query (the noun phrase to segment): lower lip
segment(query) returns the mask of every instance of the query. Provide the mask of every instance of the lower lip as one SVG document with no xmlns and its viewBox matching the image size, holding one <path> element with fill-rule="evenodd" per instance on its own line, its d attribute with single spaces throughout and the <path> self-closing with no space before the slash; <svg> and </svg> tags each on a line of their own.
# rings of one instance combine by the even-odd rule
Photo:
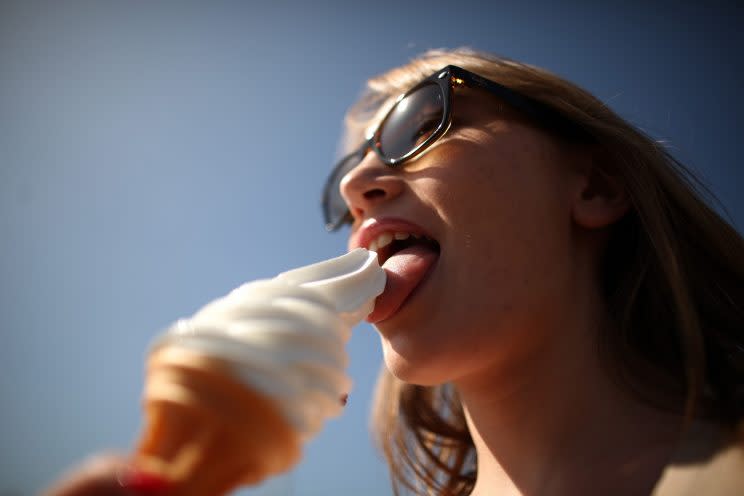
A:
<svg viewBox="0 0 744 496">
<path fill-rule="evenodd" d="M 373 312 L 367 318 L 368 322 L 375 324 L 393 317 L 405 304 L 413 293 L 426 279 L 439 257 L 438 253 L 424 246 L 412 246 L 397 253 L 386 261 L 383 267 L 387 275 L 386 287 L 382 294 L 377 298 Z"/>
</svg>

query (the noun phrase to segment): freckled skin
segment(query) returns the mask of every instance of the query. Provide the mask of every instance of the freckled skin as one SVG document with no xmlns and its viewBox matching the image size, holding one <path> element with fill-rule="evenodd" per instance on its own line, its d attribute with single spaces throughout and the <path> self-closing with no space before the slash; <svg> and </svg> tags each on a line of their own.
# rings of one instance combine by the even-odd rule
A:
<svg viewBox="0 0 744 496">
<path fill-rule="evenodd" d="M 571 285 L 573 268 L 571 206 L 576 174 L 570 164 L 570 154 L 550 136 L 507 113 L 499 101 L 474 91 L 457 94 L 453 125 L 447 135 L 419 158 L 397 170 L 384 166 L 372 153 L 342 181 L 342 192 L 356 217 L 355 227 L 368 217 L 399 216 L 425 227 L 441 244 L 441 256 L 427 279 L 395 316 L 376 325 L 380 333 L 387 367 L 397 376 L 407 382 L 430 385 L 456 380 L 495 366 L 504 366 L 561 337 L 551 330 L 571 296 Z M 363 193 L 381 189 L 371 196 Z"/>
</svg>

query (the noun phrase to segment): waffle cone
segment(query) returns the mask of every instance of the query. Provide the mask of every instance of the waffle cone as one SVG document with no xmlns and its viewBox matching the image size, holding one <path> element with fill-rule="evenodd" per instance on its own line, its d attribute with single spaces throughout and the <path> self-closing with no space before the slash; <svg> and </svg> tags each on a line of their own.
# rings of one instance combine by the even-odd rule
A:
<svg viewBox="0 0 744 496">
<path fill-rule="evenodd" d="M 149 357 L 144 399 L 145 425 L 135 453 L 135 463 L 145 471 L 164 477 L 173 483 L 172 496 L 217 496 L 225 494 L 241 485 L 258 483 L 267 477 L 287 470 L 300 459 L 300 437 L 271 399 L 233 378 L 233 374 L 223 362 L 186 349 L 167 346 L 156 351 Z"/>
</svg>

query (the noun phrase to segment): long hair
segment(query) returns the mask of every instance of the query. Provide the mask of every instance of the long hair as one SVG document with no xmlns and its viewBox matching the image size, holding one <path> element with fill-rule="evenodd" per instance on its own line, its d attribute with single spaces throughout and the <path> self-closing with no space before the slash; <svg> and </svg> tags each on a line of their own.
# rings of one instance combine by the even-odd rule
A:
<svg viewBox="0 0 744 496">
<path fill-rule="evenodd" d="M 716 200 L 700 180 L 661 145 L 619 117 L 602 102 L 584 90 L 544 70 L 526 64 L 467 49 L 429 51 L 406 65 L 369 81 L 366 92 L 346 116 L 346 142 L 358 146 L 364 128 L 374 122 L 395 97 L 448 63 L 461 66 L 546 104 L 578 124 L 593 137 L 593 149 L 602 173 L 620 179 L 631 202 L 631 210 L 612 227 L 602 266 L 603 297 L 612 323 L 600 338 L 600 352 L 612 377 L 625 389 L 652 406 L 685 414 L 687 419 L 704 417 L 722 425 L 734 426 L 744 415 L 744 240 L 710 205 Z M 373 434 L 389 465 L 396 495 L 404 488 L 421 495 L 467 495 L 474 484 L 477 459 L 457 393 L 450 385 L 425 387 L 402 383 L 383 368 L 377 387 L 373 411 Z"/>
</svg>

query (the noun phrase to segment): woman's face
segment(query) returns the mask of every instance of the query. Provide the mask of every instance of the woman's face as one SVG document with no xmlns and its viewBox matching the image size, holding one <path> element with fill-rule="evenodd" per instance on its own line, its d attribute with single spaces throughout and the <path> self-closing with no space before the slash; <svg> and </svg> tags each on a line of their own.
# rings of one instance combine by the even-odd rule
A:
<svg viewBox="0 0 744 496">
<path fill-rule="evenodd" d="M 571 202 L 576 193 L 577 175 L 570 153 L 545 133 L 528 125 L 491 95 L 467 89 L 456 94 L 452 129 L 423 155 L 399 168 L 387 167 L 371 153 L 341 181 L 341 191 L 355 219 L 349 242 L 350 248 L 367 247 L 385 233 L 419 234 L 434 239 L 434 243 L 412 238 L 379 250 L 389 281 L 370 318 L 381 335 L 386 364 L 393 374 L 407 382 L 425 385 L 454 381 L 513 360 L 560 338 L 552 329 L 571 299 L 572 275 L 575 265 L 572 240 Z"/>
</svg>

